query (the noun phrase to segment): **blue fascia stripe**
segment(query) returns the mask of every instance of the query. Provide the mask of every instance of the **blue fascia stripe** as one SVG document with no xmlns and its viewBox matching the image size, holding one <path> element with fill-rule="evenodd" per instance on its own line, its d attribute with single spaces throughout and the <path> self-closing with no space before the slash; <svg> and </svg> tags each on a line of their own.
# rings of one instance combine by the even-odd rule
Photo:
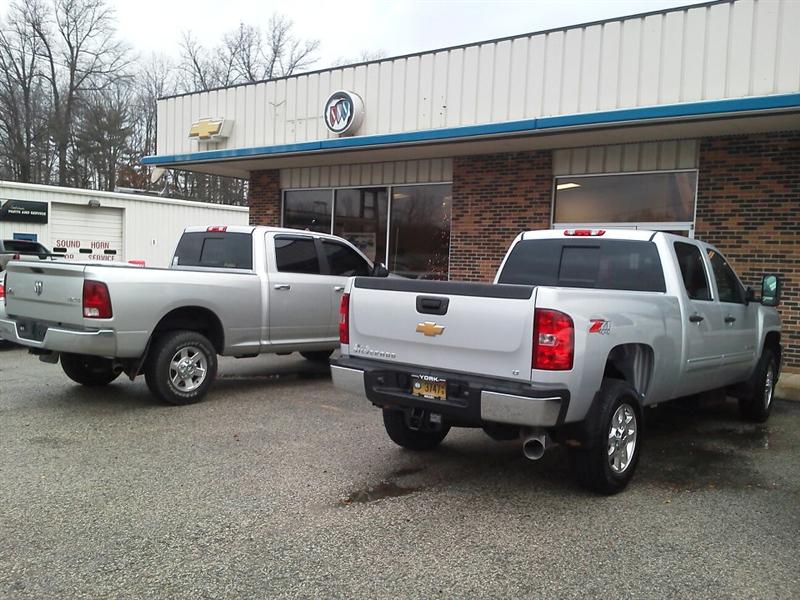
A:
<svg viewBox="0 0 800 600">
<path fill-rule="evenodd" d="M 729 114 L 741 112 L 775 110 L 800 107 L 800 93 L 787 94 L 696 102 L 545 117 L 515 121 L 398 133 L 336 138 L 307 142 L 269 146 L 206 151 L 182 154 L 144 157 L 141 162 L 146 165 L 162 165 L 279 155 L 285 155 L 332 150 L 368 148 L 372 147 L 444 141 L 462 138 L 478 138 L 517 133 L 533 133 L 537 131 L 593 125 L 610 125 L 627 122 Z"/>
</svg>

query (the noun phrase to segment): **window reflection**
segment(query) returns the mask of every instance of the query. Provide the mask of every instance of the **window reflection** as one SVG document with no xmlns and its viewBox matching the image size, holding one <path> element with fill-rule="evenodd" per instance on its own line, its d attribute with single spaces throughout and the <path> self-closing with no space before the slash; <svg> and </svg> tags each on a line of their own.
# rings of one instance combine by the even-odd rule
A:
<svg viewBox="0 0 800 600">
<path fill-rule="evenodd" d="M 554 223 L 626 223 L 693 222 L 697 172 L 686 172 L 671 172 L 572 177 L 561 177 L 556 179 Z"/>
<path fill-rule="evenodd" d="M 355 245 L 369 258 L 377 262 L 386 262 L 386 241 L 388 206 L 388 193 L 386 188 L 361 188 L 359 189 L 344 189 L 336 190 L 334 225 L 334 234 L 343 237 Z"/>
<path fill-rule="evenodd" d="M 425 279 L 448 279 L 452 185 L 420 185 L 394 187 L 391 208 L 391 225 L 389 259 L 389 271 L 402 276 Z"/>
<path fill-rule="evenodd" d="M 331 190 L 303 190 L 301 191 L 286 191 L 284 198 L 284 214 L 283 223 L 285 227 L 324 233 L 331 233 Z"/>
</svg>

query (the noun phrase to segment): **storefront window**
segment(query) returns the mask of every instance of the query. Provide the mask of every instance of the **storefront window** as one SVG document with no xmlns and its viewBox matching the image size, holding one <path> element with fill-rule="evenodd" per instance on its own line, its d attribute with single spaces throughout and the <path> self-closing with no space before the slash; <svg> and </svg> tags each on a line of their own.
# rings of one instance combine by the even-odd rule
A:
<svg viewBox="0 0 800 600">
<path fill-rule="evenodd" d="M 343 237 L 355 245 L 370 259 L 382 263 L 386 261 L 386 241 L 388 206 L 388 195 L 387 188 L 361 188 L 357 189 L 342 189 L 336 190 L 334 224 L 334 234 Z"/>
<path fill-rule="evenodd" d="M 330 234 L 331 226 L 332 195 L 330 190 L 303 190 L 301 191 L 286 191 L 284 197 L 284 205 L 283 226 L 285 227 Z"/>
<path fill-rule="evenodd" d="M 693 222 L 697 172 L 692 171 L 570 177 L 560 177 L 555 180 L 554 224 L 594 223 L 599 224 L 632 223 L 689 223 Z"/>
<path fill-rule="evenodd" d="M 452 185 L 420 185 L 412 186 L 393 187 L 392 192 L 389 258 L 389 271 L 402 276 L 424 279 L 447 279 L 449 268 L 449 252 L 452 193 Z"/>
</svg>

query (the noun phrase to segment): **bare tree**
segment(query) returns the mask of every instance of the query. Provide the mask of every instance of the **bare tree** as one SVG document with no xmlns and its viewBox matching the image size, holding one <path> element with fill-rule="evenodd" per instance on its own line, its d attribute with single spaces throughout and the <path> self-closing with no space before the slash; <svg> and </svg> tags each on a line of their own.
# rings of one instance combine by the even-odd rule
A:
<svg viewBox="0 0 800 600">
<path fill-rule="evenodd" d="M 382 49 L 376 50 L 362 50 L 357 58 L 350 58 L 340 57 L 333 61 L 332 66 L 335 67 L 340 67 L 352 64 L 379 60 L 387 57 L 386 51 Z"/>
<path fill-rule="evenodd" d="M 319 46 L 318 40 L 300 40 L 293 35 L 293 22 L 284 16 L 274 14 L 270 19 L 266 32 L 256 26 L 240 23 L 238 27 L 224 35 L 222 43 L 211 49 L 203 47 L 190 32 L 184 32 L 181 47 L 181 61 L 182 81 L 185 91 L 206 90 L 235 84 L 252 82 L 290 75 L 311 65 L 317 60 L 315 54 Z"/>
<path fill-rule="evenodd" d="M 28 5 L 14 1 L 10 6 L 7 21 L 0 30 L 0 136 L 3 140 L 0 150 L 5 157 L 12 177 L 18 181 L 27 182 L 40 181 L 45 172 L 47 139 L 47 122 L 49 115 L 49 103 L 41 85 L 39 57 L 40 43 L 30 27 L 26 13 Z"/>
<path fill-rule="evenodd" d="M 50 86 L 53 111 L 50 131 L 57 151 L 59 185 L 67 185 L 69 181 L 68 162 L 76 110 L 82 93 L 96 91 L 123 76 L 128 63 L 128 49 L 116 37 L 113 11 L 105 4 L 105 0 L 54 0 L 51 9 L 40 0 L 28 0 L 30 9 L 27 14 L 30 26 L 41 44 L 40 54 L 45 62 L 44 76 Z"/>
</svg>

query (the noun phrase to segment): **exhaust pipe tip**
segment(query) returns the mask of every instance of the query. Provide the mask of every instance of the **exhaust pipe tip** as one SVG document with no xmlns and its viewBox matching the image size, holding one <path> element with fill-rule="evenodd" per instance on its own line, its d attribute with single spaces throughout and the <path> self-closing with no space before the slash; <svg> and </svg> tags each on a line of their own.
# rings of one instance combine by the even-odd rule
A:
<svg viewBox="0 0 800 600">
<path fill-rule="evenodd" d="M 542 439 L 536 438 L 529 438 L 523 442 L 523 453 L 526 458 L 530 460 L 538 460 L 542 458 L 545 452 L 546 447 Z"/>
</svg>

